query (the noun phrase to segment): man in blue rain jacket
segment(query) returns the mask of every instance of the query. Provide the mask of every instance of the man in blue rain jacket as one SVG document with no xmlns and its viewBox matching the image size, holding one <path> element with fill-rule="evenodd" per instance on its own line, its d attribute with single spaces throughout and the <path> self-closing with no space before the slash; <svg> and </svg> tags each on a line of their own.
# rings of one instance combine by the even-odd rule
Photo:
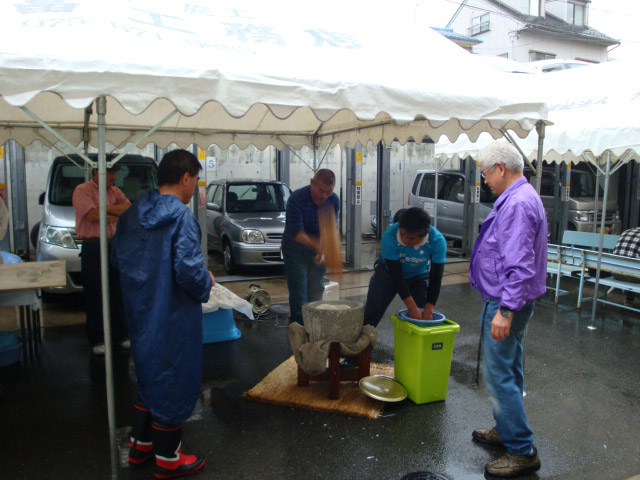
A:
<svg viewBox="0 0 640 480">
<path fill-rule="evenodd" d="M 200 243 L 201 235 L 199 224 L 187 206 L 196 189 L 200 164 L 194 155 L 184 150 L 174 150 L 164 156 L 158 168 L 159 189 L 144 195 L 120 217 L 113 242 L 111 264 L 120 272 L 123 297 L 138 385 L 138 398 L 135 403 L 134 423 L 130 440 L 129 464 L 135 467 L 155 459 L 155 476 L 161 478 L 187 475 L 198 471 L 204 464 L 204 457 L 181 454 L 181 428 L 192 412 L 200 393 L 202 362 L 202 303 L 207 301 L 215 278 L 206 269 Z"/>
</svg>

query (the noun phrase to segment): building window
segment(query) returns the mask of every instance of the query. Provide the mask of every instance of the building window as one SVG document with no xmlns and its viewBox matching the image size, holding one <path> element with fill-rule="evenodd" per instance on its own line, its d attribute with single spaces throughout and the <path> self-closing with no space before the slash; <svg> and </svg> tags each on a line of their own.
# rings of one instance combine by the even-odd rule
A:
<svg viewBox="0 0 640 480">
<path fill-rule="evenodd" d="M 567 4 L 568 10 L 568 15 L 567 22 L 574 25 L 579 26 L 585 26 L 585 6 L 584 4 L 568 2 Z"/>
<path fill-rule="evenodd" d="M 556 56 L 557 55 L 548 53 L 533 51 L 529 51 L 529 60 L 530 62 L 534 61 L 552 59 L 556 58 Z"/>
<path fill-rule="evenodd" d="M 469 35 L 476 35 L 484 32 L 489 31 L 490 27 L 489 16 L 489 12 L 478 17 L 472 18 L 472 26 L 468 30 Z"/>
</svg>

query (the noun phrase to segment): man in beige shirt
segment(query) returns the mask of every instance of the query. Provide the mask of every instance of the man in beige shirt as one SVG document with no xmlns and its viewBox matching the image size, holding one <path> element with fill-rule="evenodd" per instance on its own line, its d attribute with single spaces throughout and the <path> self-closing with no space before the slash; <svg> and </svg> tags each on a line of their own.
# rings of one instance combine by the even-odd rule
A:
<svg viewBox="0 0 640 480">
<path fill-rule="evenodd" d="M 85 303 L 87 337 L 94 355 L 103 355 L 105 351 L 104 342 L 100 253 L 99 238 L 100 234 L 99 219 L 99 193 L 97 169 L 94 169 L 92 179 L 77 186 L 73 194 L 72 201 L 76 217 L 76 234 L 81 240 L 81 269 Z M 129 349 L 128 333 L 125 321 L 119 277 L 115 270 L 109 268 L 111 327 L 111 336 L 115 343 Z M 129 208 L 130 202 L 119 188 L 115 187 L 117 173 L 120 168 L 117 164 L 107 170 L 106 178 L 107 192 L 107 233 L 109 240 L 109 255 L 111 248 L 111 240 L 116 230 L 116 224 L 121 214 Z"/>
</svg>

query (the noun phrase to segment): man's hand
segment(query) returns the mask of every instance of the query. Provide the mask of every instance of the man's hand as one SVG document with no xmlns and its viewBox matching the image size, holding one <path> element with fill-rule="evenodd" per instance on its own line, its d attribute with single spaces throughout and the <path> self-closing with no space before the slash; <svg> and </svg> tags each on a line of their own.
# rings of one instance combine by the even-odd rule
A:
<svg viewBox="0 0 640 480">
<path fill-rule="evenodd" d="M 410 307 L 408 310 L 408 316 L 415 319 L 420 320 L 422 319 L 422 313 L 419 308 L 416 306 L 414 307 Z"/>
<path fill-rule="evenodd" d="M 214 276 L 211 271 L 207 272 L 209 273 L 212 281 L 212 288 L 216 283 L 216 281 Z"/>
<path fill-rule="evenodd" d="M 498 310 L 492 321 L 491 326 L 491 335 L 494 340 L 498 341 L 506 339 L 510 333 L 510 328 L 512 319 L 502 316 L 499 310 Z"/>
<path fill-rule="evenodd" d="M 316 265 L 320 265 L 326 263 L 326 259 L 325 256 L 321 253 L 317 253 L 314 259 L 314 261 Z"/>
<path fill-rule="evenodd" d="M 424 308 L 423 312 L 422 313 L 422 320 L 433 320 L 433 314 L 435 306 L 432 304 L 427 303 Z"/>
</svg>

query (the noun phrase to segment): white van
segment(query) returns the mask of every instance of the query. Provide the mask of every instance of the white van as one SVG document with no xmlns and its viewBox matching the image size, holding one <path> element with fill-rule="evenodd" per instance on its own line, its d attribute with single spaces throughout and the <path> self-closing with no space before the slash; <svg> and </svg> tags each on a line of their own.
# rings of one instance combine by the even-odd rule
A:
<svg viewBox="0 0 640 480">
<path fill-rule="evenodd" d="M 41 222 L 32 229 L 37 233 L 37 261 L 66 260 L 67 285 L 63 287 L 54 287 L 42 289 L 47 293 L 67 293 L 82 291 L 80 251 L 81 241 L 75 236 L 75 214 L 72 204 L 72 197 L 75 187 L 85 181 L 85 170 L 79 166 L 84 164 L 84 160 L 77 155 L 55 157 L 49 172 L 46 191 L 40 195 L 39 203 L 44 207 Z M 139 155 L 125 155 L 117 164 L 121 166 L 116 179 L 116 185 L 132 203 L 147 191 L 158 188 L 156 165 L 152 158 Z M 90 160 L 97 161 L 97 154 L 89 154 Z M 75 164 L 67 157 L 71 157 Z"/>
</svg>

